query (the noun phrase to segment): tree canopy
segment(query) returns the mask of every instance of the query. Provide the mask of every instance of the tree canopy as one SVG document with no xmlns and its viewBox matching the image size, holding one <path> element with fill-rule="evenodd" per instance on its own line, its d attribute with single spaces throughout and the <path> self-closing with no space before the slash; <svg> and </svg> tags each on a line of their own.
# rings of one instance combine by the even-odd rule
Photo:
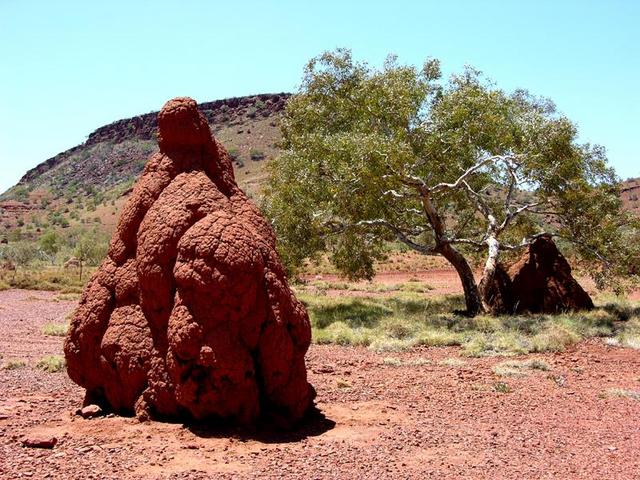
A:
<svg viewBox="0 0 640 480">
<path fill-rule="evenodd" d="M 380 70 L 353 59 L 349 50 L 336 50 L 312 59 L 305 69 L 300 91 L 289 100 L 282 124 L 284 153 L 273 162 L 264 206 L 274 225 L 285 261 L 294 266 L 325 251 L 338 269 L 351 278 L 372 278 L 375 260 L 381 258 L 389 241 L 398 241 L 423 254 L 444 256 L 459 272 L 469 313 L 483 311 L 482 294 L 475 281 L 469 259 L 479 252 L 484 258 L 484 277 L 490 279 L 502 252 L 520 249 L 545 232 L 572 242 L 576 252 L 589 261 L 590 272 L 602 283 L 614 278 L 631 256 L 627 235 L 637 235 L 637 226 L 621 212 L 617 176 L 607 163 L 605 151 L 601 146 L 578 143 L 576 125 L 560 113 L 551 101 L 520 90 L 509 93 L 498 88 L 472 67 L 443 81 L 438 60 L 428 59 L 421 69 L 401 64 L 391 55 Z"/>
</svg>

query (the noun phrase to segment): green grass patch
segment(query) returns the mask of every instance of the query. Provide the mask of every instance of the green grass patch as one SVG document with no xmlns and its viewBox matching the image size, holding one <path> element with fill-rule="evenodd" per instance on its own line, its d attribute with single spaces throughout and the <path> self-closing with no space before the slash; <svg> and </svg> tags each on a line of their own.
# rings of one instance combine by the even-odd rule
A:
<svg viewBox="0 0 640 480">
<path fill-rule="evenodd" d="M 355 282 L 316 280 L 314 280 L 301 287 L 304 288 L 312 287 L 322 291 L 331 290 L 341 290 L 358 292 L 379 293 L 406 292 L 421 293 L 425 293 L 433 289 L 433 287 L 419 280 L 412 279 L 403 283 L 388 284 Z"/>
<path fill-rule="evenodd" d="M 68 328 L 68 324 L 48 324 L 43 327 L 43 334 L 49 336 L 65 336 L 67 332 Z"/>
<path fill-rule="evenodd" d="M 591 311 L 546 315 L 511 315 L 495 317 L 483 315 L 471 318 L 455 313 L 465 308 L 462 296 L 448 296 L 428 298 L 416 292 L 398 292 L 389 297 L 370 296 L 364 297 L 330 297 L 303 291 L 298 295 L 309 311 L 315 343 L 363 346 L 379 352 L 399 352 L 418 345 L 435 346 L 460 345 L 462 355 L 473 357 L 498 355 L 510 356 L 541 352 L 558 352 L 586 338 L 603 337 L 622 346 L 636 348 L 640 347 L 640 307 L 627 302 L 607 303 Z"/>
<path fill-rule="evenodd" d="M 56 373 L 62 371 L 65 367 L 65 361 L 63 357 L 58 355 L 53 355 L 49 356 L 46 356 L 39 360 L 36 367 L 46 372 L 51 373 Z"/>
</svg>

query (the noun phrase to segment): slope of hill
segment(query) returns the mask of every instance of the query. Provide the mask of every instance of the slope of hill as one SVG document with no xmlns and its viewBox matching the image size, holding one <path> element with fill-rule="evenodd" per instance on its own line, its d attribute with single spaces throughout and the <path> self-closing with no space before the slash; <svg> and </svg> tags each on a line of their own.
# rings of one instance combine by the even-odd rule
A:
<svg viewBox="0 0 640 480">
<path fill-rule="evenodd" d="M 0 240 L 15 237 L 37 238 L 42 231 L 51 227 L 64 228 L 71 226 L 97 227 L 108 232 L 116 225 L 119 210 L 134 180 L 138 176 L 150 154 L 156 151 L 156 111 L 130 118 L 119 120 L 98 129 L 89 135 L 85 143 L 74 147 L 49 159 L 27 172 L 17 185 L 0 195 Z M 227 148 L 235 160 L 234 167 L 239 185 L 251 196 L 256 196 L 266 178 L 265 164 L 277 154 L 280 137 L 278 122 L 290 93 L 278 93 L 226 99 L 199 104 L 214 134 Z M 621 186 L 621 195 L 625 208 L 640 215 L 640 178 L 626 180 Z"/>
<path fill-rule="evenodd" d="M 621 186 L 621 197 L 623 202 L 624 208 L 640 216 L 640 177 L 637 178 L 629 179 L 623 182 Z"/>
<path fill-rule="evenodd" d="M 102 127 L 90 134 L 85 142 L 47 160 L 27 172 L 17 185 L 0 195 L 0 235 L 6 234 L 19 226 L 27 236 L 34 236 L 44 228 L 77 224 L 100 224 L 106 227 L 115 225 L 118 210 L 123 198 L 142 169 L 150 154 L 157 150 L 156 138 L 157 112 L 153 112 L 117 121 Z M 227 148 L 235 161 L 234 166 L 239 185 L 251 196 L 257 193 L 265 177 L 264 164 L 276 154 L 279 137 L 278 119 L 290 94 L 280 93 L 226 99 L 200 104 L 200 108 L 206 117 L 214 134 Z"/>
</svg>

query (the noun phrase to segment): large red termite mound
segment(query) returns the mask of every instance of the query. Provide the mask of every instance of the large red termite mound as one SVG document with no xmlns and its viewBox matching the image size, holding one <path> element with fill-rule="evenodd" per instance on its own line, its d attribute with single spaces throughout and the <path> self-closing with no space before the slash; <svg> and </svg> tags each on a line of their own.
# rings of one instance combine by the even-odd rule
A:
<svg viewBox="0 0 640 480">
<path fill-rule="evenodd" d="M 69 377 L 88 391 L 85 401 L 98 403 L 117 412 L 164 418 L 227 418 L 247 424 L 266 414 L 288 424 L 302 417 L 312 403 L 314 391 L 307 381 L 304 357 L 310 343 L 311 332 L 308 316 L 302 304 L 291 293 L 276 249 L 274 233 L 254 205 L 236 185 L 229 155 L 212 136 L 206 121 L 191 98 L 176 98 L 166 103 L 158 117 L 160 151 L 149 160 L 124 209 L 106 259 L 89 282 L 74 315 L 64 347 Z"/>
<path fill-rule="evenodd" d="M 493 313 L 554 313 L 592 309 L 594 305 L 590 297 L 572 275 L 572 270 L 568 262 L 558 249 L 550 235 L 537 237 L 517 261 L 508 267 L 499 265 L 491 285 L 484 285 L 484 279 L 481 283 L 485 298 Z"/>
</svg>

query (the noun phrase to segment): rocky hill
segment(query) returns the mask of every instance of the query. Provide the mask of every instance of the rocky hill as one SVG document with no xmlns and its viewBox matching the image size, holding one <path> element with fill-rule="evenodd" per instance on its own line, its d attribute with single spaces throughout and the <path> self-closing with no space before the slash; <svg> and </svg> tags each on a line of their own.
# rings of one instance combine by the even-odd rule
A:
<svg viewBox="0 0 640 480">
<path fill-rule="evenodd" d="M 116 224 L 120 208 L 135 179 L 139 174 L 150 154 L 156 151 L 157 111 L 116 121 L 91 133 L 85 142 L 47 160 L 27 172 L 17 185 L 0 195 L 0 240 L 20 235 L 34 238 L 46 229 L 52 227 L 93 226 L 110 231 Z M 251 196 L 257 196 L 266 178 L 265 164 L 277 154 L 280 137 L 278 122 L 290 93 L 278 93 L 226 99 L 199 104 L 215 136 L 225 145 L 235 160 L 234 167 L 238 184 Z M 640 178 L 623 181 L 621 193 L 625 208 L 640 215 Z"/>
<path fill-rule="evenodd" d="M 622 200 L 624 205 L 626 209 L 635 213 L 640 217 L 640 176 L 639 178 L 629 179 L 622 183 L 621 194 Z"/>
<path fill-rule="evenodd" d="M 115 225 L 119 207 L 135 179 L 141 171 L 149 155 L 157 150 L 156 137 L 157 111 L 121 120 L 99 128 L 89 135 L 86 141 L 45 161 L 27 172 L 16 185 L 0 196 L 0 237 L 20 226 L 24 233 L 34 235 L 50 226 L 67 226 L 76 224 L 100 224 L 106 227 Z M 278 119 L 290 94 L 280 93 L 226 99 L 203 103 L 199 107 L 206 117 L 214 134 L 227 148 L 235 160 L 234 166 L 238 183 L 252 197 L 258 192 L 265 178 L 264 164 L 277 153 L 277 145 L 280 138 Z"/>
</svg>

